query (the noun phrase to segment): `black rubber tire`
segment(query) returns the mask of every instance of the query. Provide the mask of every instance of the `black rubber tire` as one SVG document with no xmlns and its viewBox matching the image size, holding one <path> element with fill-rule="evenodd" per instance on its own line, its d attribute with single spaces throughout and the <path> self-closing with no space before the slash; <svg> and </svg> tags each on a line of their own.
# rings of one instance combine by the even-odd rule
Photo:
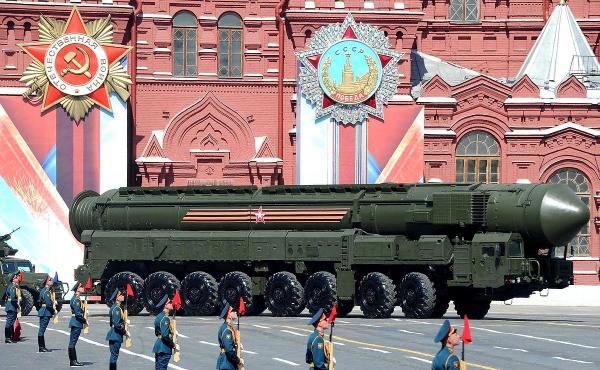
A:
<svg viewBox="0 0 600 370">
<path fill-rule="evenodd" d="M 392 280 L 384 274 L 377 272 L 372 272 L 363 277 L 360 283 L 358 293 L 358 302 L 365 318 L 390 318 L 395 308 L 396 298 L 396 287 Z"/>
<path fill-rule="evenodd" d="M 144 293 L 143 295 L 145 308 L 151 314 L 156 315 L 161 309 L 155 307 L 166 294 L 171 298 L 175 296 L 176 291 L 180 289 L 180 282 L 173 274 L 162 271 L 151 273 L 144 281 Z"/>
<path fill-rule="evenodd" d="M 126 290 L 128 284 L 130 284 L 134 293 L 134 297 L 127 297 L 127 302 L 128 314 L 132 316 L 138 315 L 144 309 L 144 280 L 138 275 L 129 271 L 123 271 L 125 272 L 120 272 L 112 276 L 107 283 L 104 292 L 105 296 L 104 298 L 106 303 L 109 307 L 113 304 L 108 300 L 116 288 Z"/>
<path fill-rule="evenodd" d="M 21 289 L 21 304 L 20 302 L 21 310 L 21 315 L 23 316 L 27 316 L 32 310 L 34 306 L 34 301 L 33 294 L 29 291 L 25 289 Z"/>
<path fill-rule="evenodd" d="M 304 291 L 304 299 L 307 307 L 311 314 L 316 313 L 321 307 L 328 315 L 331 311 L 333 305 L 337 303 L 336 279 L 334 275 L 328 272 L 320 271 L 311 275 L 307 280 Z"/>
<path fill-rule="evenodd" d="M 455 309 L 458 315 L 463 319 L 466 313 L 469 319 L 479 320 L 484 318 L 488 312 L 490 308 L 491 304 L 491 299 L 487 298 L 471 298 L 461 297 L 454 300 Z"/>
<path fill-rule="evenodd" d="M 288 317 L 297 316 L 303 311 L 305 306 L 304 297 L 304 289 L 294 274 L 286 271 L 274 273 L 267 281 L 265 291 L 265 298 L 266 304 L 273 316 L 280 317 Z"/>
<path fill-rule="evenodd" d="M 354 301 L 352 300 L 338 300 L 337 305 L 338 303 L 337 309 L 338 317 L 346 317 L 353 309 L 355 305 Z"/>
<path fill-rule="evenodd" d="M 218 284 L 214 277 L 204 272 L 198 271 L 188 274 L 183 280 L 181 286 L 181 295 L 183 308 L 186 315 L 205 316 L 217 314 L 219 304 L 218 293 Z"/>
<path fill-rule="evenodd" d="M 266 304 L 264 296 L 253 296 L 253 305 L 252 310 L 247 313 L 247 315 L 254 316 L 256 316 L 262 314 L 267 308 L 267 304 Z"/>
<path fill-rule="evenodd" d="M 219 294 L 220 310 L 228 302 L 236 312 L 239 308 L 239 302 L 241 296 L 245 302 L 246 314 L 252 314 L 255 307 L 254 298 L 252 295 L 252 282 L 250 277 L 245 273 L 238 271 L 233 271 L 224 275 L 219 284 Z M 258 310 L 261 307 L 257 307 Z"/>
<path fill-rule="evenodd" d="M 402 310 L 407 318 L 417 318 L 421 319 L 426 318 L 430 318 L 435 306 L 435 302 L 436 294 L 434 285 L 427 275 L 417 272 L 407 273 L 402 280 L 399 292 L 400 296 L 399 300 Z"/>
<path fill-rule="evenodd" d="M 442 318 L 446 313 L 449 307 L 450 298 L 447 286 L 442 282 L 435 282 L 434 285 L 436 292 L 435 304 L 431 314 L 430 318 Z"/>
</svg>

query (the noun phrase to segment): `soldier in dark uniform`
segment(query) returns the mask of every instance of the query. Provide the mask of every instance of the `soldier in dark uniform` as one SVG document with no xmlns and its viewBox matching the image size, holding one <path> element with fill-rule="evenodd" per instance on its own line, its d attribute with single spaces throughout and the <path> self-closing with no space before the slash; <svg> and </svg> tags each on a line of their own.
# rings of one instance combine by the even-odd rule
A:
<svg viewBox="0 0 600 370">
<path fill-rule="evenodd" d="M 84 286 L 77 281 L 72 289 L 75 293 L 70 301 L 70 305 L 72 316 L 69 325 L 71 331 L 70 334 L 68 350 L 69 358 L 71 367 L 85 366 L 83 364 L 78 362 L 77 358 L 76 347 L 77 342 L 86 321 L 82 307 L 80 296 L 84 291 Z"/>
<path fill-rule="evenodd" d="M 19 285 L 19 280 L 20 272 L 16 272 L 10 276 L 11 282 L 7 288 L 6 292 L 7 300 L 5 307 L 6 313 L 5 338 L 5 343 L 15 343 L 12 339 L 14 331 L 14 325 L 17 318 L 17 315 L 20 310 L 20 297 L 21 295 Z"/>
<path fill-rule="evenodd" d="M 237 356 L 237 347 L 239 344 L 237 341 L 236 329 L 232 326 L 232 322 L 237 319 L 237 314 L 228 303 L 227 303 L 221 312 L 219 317 L 225 320 L 224 322 L 218 331 L 218 341 L 220 349 L 220 353 L 217 362 L 216 370 L 235 370 L 244 365 L 244 361 Z"/>
<path fill-rule="evenodd" d="M 322 370 L 327 370 L 329 362 L 325 350 L 324 330 L 329 326 L 329 324 L 324 313 L 323 309 L 319 309 L 309 321 L 308 324 L 313 325 L 315 329 L 310 335 L 307 341 L 306 350 L 306 361 L 309 365 L 309 369 Z"/>
<path fill-rule="evenodd" d="M 432 362 L 432 370 L 460 370 L 460 361 L 458 357 L 454 352 L 454 347 L 460 343 L 461 338 L 454 327 L 451 326 L 449 320 L 445 320 L 434 340 L 435 343 L 441 343 L 441 348 L 433 359 Z"/>
<path fill-rule="evenodd" d="M 125 292 L 118 289 L 115 289 L 110 299 L 113 304 L 109 311 L 110 327 L 105 339 L 109 341 L 110 356 L 109 363 L 109 370 L 117 370 L 117 362 L 121 345 L 123 341 L 123 335 L 127 336 L 130 334 L 125 331 L 125 323 L 123 319 L 123 313 L 121 305 L 125 298 Z"/>
<path fill-rule="evenodd" d="M 39 299 L 41 306 L 38 312 L 39 321 L 38 340 L 38 345 L 39 349 L 38 352 L 50 352 L 45 345 L 45 339 L 44 335 L 51 318 L 56 315 L 56 311 L 54 307 L 54 303 L 51 297 L 51 289 L 53 285 L 53 281 L 51 277 L 47 276 L 43 287 L 39 293 Z"/>
<path fill-rule="evenodd" d="M 173 305 L 172 302 L 166 294 L 159 302 L 156 307 L 158 309 L 163 309 L 156 317 L 154 322 L 155 334 L 157 338 L 153 348 L 153 352 L 155 355 L 155 370 L 167 370 L 169 362 L 174 350 L 175 349 L 179 350 L 179 345 L 174 343 L 173 340 L 174 334 L 171 329 L 171 325 L 169 315 L 173 309 Z"/>
</svg>

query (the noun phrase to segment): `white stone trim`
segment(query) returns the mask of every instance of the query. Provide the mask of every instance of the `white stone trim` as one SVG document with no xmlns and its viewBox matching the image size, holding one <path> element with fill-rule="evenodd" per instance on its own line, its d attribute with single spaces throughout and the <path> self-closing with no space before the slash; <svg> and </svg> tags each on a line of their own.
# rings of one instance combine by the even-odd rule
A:
<svg viewBox="0 0 600 370">
<path fill-rule="evenodd" d="M 153 51 L 155 53 L 171 53 L 171 50 L 168 48 L 154 48 Z"/>
<path fill-rule="evenodd" d="M 575 275 L 598 275 L 598 271 L 590 270 L 574 270 L 573 273 Z"/>
<path fill-rule="evenodd" d="M 0 87 L 0 95 L 22 95 L 28 89 L 25 87 Z"/>
<path fill-rule="evenodd" d="M 573 122 L 567 122 L 555 127 L 543 129 L 530 129 L 514 130 L 510 132 L 506 132 L 504 136 L 513 136 L 511 137 L 520 136 L 549 136 L 558 132 L 568 129 L 572 129 L 577 131 L 582 132 L 595 137 L 600 137 L 600 130 L 585 127 Z"/>
<path fill-rule="evenodd" d="M 253 54 L 258 55 L 262 54 L 262 51 L 261 50 L 251 49 L 249 50 L 247 50 L 243 53 L 248 54 Z"/>
<path fill-rule="evenodd" d="M 267 46 L 269 48 L 278 48 L 279 46 L 279 44 L 277 43 L 268 43 Z"/>
<path fill-rule="evenodd" d="M 574 261 L 599 261 L 600 259 L 599 257 L 583 256 L 576 256 L 572 257 L 567 257 L 567 260 Z"/>
<path fill-rule="evenodd" d="M 424 12 L 415 11 L 393 10 L 370 10 L 353 10 L 352 13 L 355 14 L 379 14 L 402 15 L 424 15 Z M 349 12 L 347 10 L 339 9 L 324 9 L 314 10 L 305 8 L 305 10 L 290 10 L 286 11 L 286 14 L 298 14 L 300 15 L 308 13 L 317 14 L 346 14 Z M 443 20 L 443 22 L 448 22 L 448 20 Z"/>
<path fill-rule="evenodd" d="M 136 70 L 148 70 L 148 67 L 142 66 L 136 66 Z"/>
<path fill-rule="evenodd" d="M 307 9 L 315 9 L 315 2 L 312 0 L 305 0 L 304 8 Z"/>
<path fill-rule="evenodd" d="M 174 161 L 168 158 L 166 158 L 153 156 L 151 157 L 139 157 L 134 161 L 137 163 L 170 163 L 174 162 Z"/>
<path fill-rule="evenodd" d="M 138 17 L 150 19 L 172 19 L 172 16 L 168 14 L 161 14 L 143 13 L 143 12 L 138 14 Z"/>
<path fill-rule="evenodd" d="M 345 5 L 343 0 L 334 0 L 334 8 L 338 9 L 342 9 L 345 8 Z"/>
<path fill-rule="evenodd" d="M 441 179 L 437 178 L 432 178 L 428 180 L 427 183 L 443 183 L 443 181 Z"/>
<path fill-rule="evenodd" d="M 528 179 L 517 179 L 516 182 L 518 184 L 531 184 L 531 181 Z"/>
<path fill-rule="evenodd" d="M 263 74 L 259 73 L 246 73 L 245 72 L 244 77 L 264 77 Z"/>
<path fill-rule="evenodd" d="M 374 9 L 375 7 L 374 1 L 372 0 L 364 0 L 364 6 L 363 4 L 364 9 Z"/>
<path fill-rule="evenodd" d="M 137 43 L 137 45 L 148 45 L 148 41 L 144 40 L 138 40 Z"/>
<path fill-rule="evenodd" d="M 521 98 L 507 98 L 504 102 L 505 105 L 518 104 L 584 104 L 589 105 L 598 104 L 600 101 L 600 99 L 590 98 L 546 98 L 525 97 Z"/>
<path fill-rule="evenodd" d="M 199 49 L 198 52 L 198 54 L 207 54 L 211 53 L 212 54 L 217 53 L 217 50 L 215 49 Z"/>
<path fill-rule="evenodd" d="M 217 17 L 213 16 L 198 16 L 198 20 L 200 21 L 204 20 L 217 21 Z"/>
<path fill-rule="evenodd" d="M 198 76 L 217 76 L 217 73 L 211 72 L 200 72 L 199 71 Z"/>
<path fill-rule="evenodd" d="M 267 71 L 265 72 L 270 73 L 278 73 L 279 70 L 276 68 L 270 68 L 272 69 L 267 69 Z"/>
<path fill-rule="evenodd" d="M 389 101 L 392 102 L 414 102 L 414 99 L 409 95 L 405 95 L 395 94 L 395 95 L 391 97 Z"/>
<path fill-rule="evenodd" d="M 440 129 L 424 129 L 424 135 L 427 136 L 427 135 L 434 136 L 442 136 L 455 137 L 457 133 L 452 130 Z"/>
<path fill-rule="evenodd" d="M 12 0 L 0 0 L 0 4 L 9 4 L 13 5 L 15 4 L 33 6 L 61 6 L 72 7 L 71 3 L 66 2 L 64 3 L 56 3 L 48 1 L 47 2 L 19 1 L 19 2 Z M 134 9 L 131 5 L 107 4 L 98 4 L 94 3 L 90 4 L 80 3 L 76 6 L 81 7 L 106 7 L 121 8 L 125 8 Z"/>
<path fill-rule="evenodd" d="M 290 101 L 297 101 L 297 94 L 295 93 L 290 97 Z"/>
<path fill-rule="evenodd" d="M 420 97 L 417 99 L 417 103 L 425 104 L 429 103 L 440 104 L 457 104 L 457 100 L 455 98 L 449 97 Z"/>
<path fill-rule="evenodd" d="M 153 72 L 153 75 L 170 76 L 172 76 L 172 73 L 171 72 L 167 72 L 155 71 L 157 72 Z"/>
<path fill-rule="evenodd" d="M 399 10 L 405 9 L 405 5 L 404 2 L 401 2 L 397 1 L 395 2 L 394 3 L 394 9 L 401 9 Z"/>
<path fill-rule="evenodd" d="M 244 21 L 274 21 L 277 19 L 274 17 L 247 17 L 242 20 Z"/>
</svg>

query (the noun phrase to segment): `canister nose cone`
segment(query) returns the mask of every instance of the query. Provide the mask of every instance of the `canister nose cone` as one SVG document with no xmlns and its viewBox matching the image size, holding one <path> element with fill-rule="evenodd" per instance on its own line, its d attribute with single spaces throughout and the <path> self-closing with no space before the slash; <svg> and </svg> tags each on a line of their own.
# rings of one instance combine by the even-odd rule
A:
<svg viewBox="0 0 600 370">
<path fill-rule="evenodd" d="M 588 206 L 572 191 L 568 187 L 563 185 L 554 187 L 546 192 L 542 200 L 540 211 L 540 219 L 543 231 L 549 241 L 554 245 L 565 245 L 578 234 L 582 227 L 590 220 L 590 211 Z"/>
</svg>

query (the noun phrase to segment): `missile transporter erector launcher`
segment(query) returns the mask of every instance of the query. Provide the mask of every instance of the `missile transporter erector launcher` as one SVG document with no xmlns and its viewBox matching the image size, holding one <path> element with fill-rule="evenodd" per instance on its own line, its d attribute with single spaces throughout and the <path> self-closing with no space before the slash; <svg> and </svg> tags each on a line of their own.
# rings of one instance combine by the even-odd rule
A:
<svg viewBox="0 0 600 370">
<path fill-rule="evenodd" d="M 492 301 L 523 297 L 542 289 L 567 287 L 573 280 L 572 264 L 558 247 L 566 245 L 589 220 L 589 209 L 567 186 L 552 184 L 505 185 L 463 184 L 376 185 L 330 185 L 312 186 L 123 188 L 103 193 L 83 192 L 75 199 L 69 215 L 72 232 L 85 246 L 84 262 L 75 272 L 78 281 L 94 280 L 96 293 L 106 298 L 116 286 L 132 285 L 136 294 L 129 304 L 130 312 L 140 312 L 144 307 L 151 311 L 164 294 L 181 289 L 184 312 L 193 315 L 212 315 L 227 301 L 236 306 L 242 296 L 250 313 L 259 314 L 267 308 L 276 316 L 297 316 L 306 306 L 312 313 L 321 307 L 329 309 L 337 302 L 339 314 L 347 314 L 356 303 L 367 318 L 389 317 L 398 304 L 406 316 L 416 318 L 442 317 L 452 299 L 459 315 L 483 319 Z"/>
</svg>

